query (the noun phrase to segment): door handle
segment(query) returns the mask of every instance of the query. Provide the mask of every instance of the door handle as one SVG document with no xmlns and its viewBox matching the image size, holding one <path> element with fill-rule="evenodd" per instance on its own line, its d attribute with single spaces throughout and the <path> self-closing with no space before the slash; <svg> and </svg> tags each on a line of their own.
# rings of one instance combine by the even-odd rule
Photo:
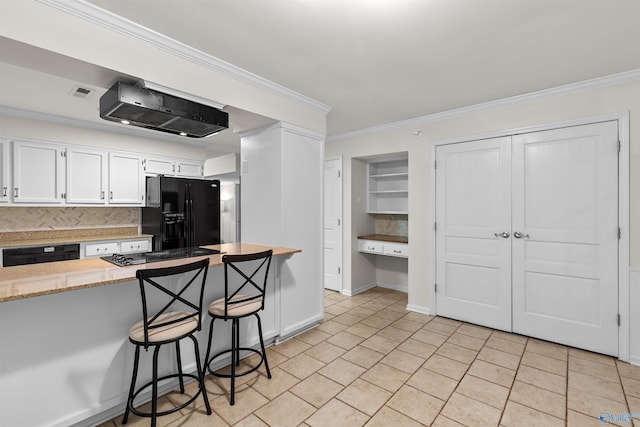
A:
<svg viewBox="0 0 640 427">
<path fill-rule="evenodd" d="M 510 233 L 509 232 L 505 232 L 499 233 L 495 232 L 494 235 L 496 237 L 508 238 L 510 237 Z"/>
<path fill-rule="evenodd" d="M 522 238 L 529 238 L 529 235 L 517 231 L 515 232 L 514 233 L 514 237 L 519 239 Z"/>
</svg>

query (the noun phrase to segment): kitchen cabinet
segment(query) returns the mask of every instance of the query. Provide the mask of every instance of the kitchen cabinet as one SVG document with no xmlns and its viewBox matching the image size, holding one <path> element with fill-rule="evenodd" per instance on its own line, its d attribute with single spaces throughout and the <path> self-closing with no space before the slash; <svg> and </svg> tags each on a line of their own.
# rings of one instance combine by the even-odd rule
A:
<svg viewBox="0 0 640 427">
<path fill-rule="evenodd" d="M 11 192 L 13 203 L 20 204 L 24 203 L 55 204 L 64 204 L 65 180 L 65 146 L 58 144 L 21 140 L 13 140 L 13 187 Z"/>
<path fill-rule="evenodd" d="M 111 241 L 82 243 L 80 252 L 83 258 L 87 258 L 111 255 L 115 253 L 119 253 L 123 254 L 130 253 L 148 252 L 151 248 L 151 237 L 139 239 Z"/>
<path fill-rule="evenodd" d="M 383 214 L 408 214 L 408 157 L 393 158 L 378 159 L 369 161 L 367 167 L 367 194 L 368 200 L 367 209 L 368 213 Z"/>
<path fill-rule="evenodd" d="M 10 174 L 9 145 L 9 140 L 0 140 L 0 203 L 5 203 L 10 201 Z"/>
<path fill-rule="evenodd" d="M 131 153 L 123 153 L 109 152 L 109 174 L 109 193 L 108 204 L 144 205 L 144 201 L 145 183 L 143 165 L 143 156 Z"/>
<path fill-rule="evenodd" d="M 381 255 L 399 257 L 408 259 L 409 253 L 408 243 L 387 242 L 383 241 L 375 240 L 360 239 L 358 245 L 359 252 Z"/>
<path fill-rule="evenodd" d="M 66 164 L 66 204 L 106 204 L 106 197 L 108 174 L 108 154 L 106 151 L 93 149 L 84 147 L 67 147 Z"/>
<path fill-rule="evenodd" d="M 179 159 L 165 157 L 147 156 L 145 160 L 145 173 L 148 175 L 160 175 L 182 177 L 188 177 L 201 178 L 203 175 L 203 162 L 195 160 Z"/>
</svg>

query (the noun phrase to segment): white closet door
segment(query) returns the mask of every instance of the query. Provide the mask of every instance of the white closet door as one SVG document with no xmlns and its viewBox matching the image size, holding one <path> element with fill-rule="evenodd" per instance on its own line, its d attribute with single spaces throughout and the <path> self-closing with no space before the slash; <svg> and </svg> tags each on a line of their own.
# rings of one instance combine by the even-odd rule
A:
<svg viewBox="0 0 640 427">
<path fill-rule="evenodd" d="M 514 136 L 513 145 L 513 330 L 519 333 L 602 353 L 618 355 L 618 208 L 618 150 L 617 122 L 607 122 Z"/>
<path fill-rule="evenodd" d="M 511 210 L 510 165 L 510 137 L 440 146 L 436 148 L 436 219 L 437 223 L 436 240 L 437 251 L 436 272 L 437 283 L 436 300 L 438 315 L 454 318 L 506 331 L 511 331 L 511 261 L 510 214 Z"/>
<path fill-rule="evenodd" d="M 341 225 L 342 211 L 342 191 L 341 168 L 341 158 L 334 158 L 325 160 L 324 165 L 324 287 L 329 290 L 342 291 L 341 271 L 342 245 L 342 229 Z"/>
</svg>

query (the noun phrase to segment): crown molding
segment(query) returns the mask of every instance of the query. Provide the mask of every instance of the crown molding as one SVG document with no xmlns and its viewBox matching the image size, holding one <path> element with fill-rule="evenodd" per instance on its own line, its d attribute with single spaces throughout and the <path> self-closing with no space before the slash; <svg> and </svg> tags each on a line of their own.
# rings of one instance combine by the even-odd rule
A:
<svg viewBox="0 0 640 427">
<path fill-rule="evenodd" d="M 331 107 L 313 99 L 250 72 L 169 37 L 83 0 L 36 0 L 41 3 L 119 33 L 123 35 L 150 45 L 176 56 L 262 90 L 264 90 L 289 99 L 325 114 L 330 111 Z"/>
<path fill-rule="evenodd" d="M 414 118 L 365 128 L 333 135 L 327 137 L 327 143 L 363 137 L 381 133 L 389 132 L 403 128 L 465 116 L 499 107 L 519 104 L 532 101 L 564 95 L 581 91 L 606 87 L 640 80 L 640 68 L 607 76 L 577 82 L 552 88 L 473 105 L 422 116 Z"/>
</svg>

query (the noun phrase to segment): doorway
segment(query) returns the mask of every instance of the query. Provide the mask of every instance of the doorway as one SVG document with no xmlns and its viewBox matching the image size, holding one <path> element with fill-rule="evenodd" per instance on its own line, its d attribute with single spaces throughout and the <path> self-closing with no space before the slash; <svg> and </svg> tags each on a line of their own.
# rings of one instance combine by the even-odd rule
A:
<svg viewBox="0 0 640 427">
<path fill-rule="evenodd" d="M 326 289 L 342 292 L 342 256 L 342 158 L 338 156 L 326 158 L 324 164 L 324 286 Z"/>
</svg>

